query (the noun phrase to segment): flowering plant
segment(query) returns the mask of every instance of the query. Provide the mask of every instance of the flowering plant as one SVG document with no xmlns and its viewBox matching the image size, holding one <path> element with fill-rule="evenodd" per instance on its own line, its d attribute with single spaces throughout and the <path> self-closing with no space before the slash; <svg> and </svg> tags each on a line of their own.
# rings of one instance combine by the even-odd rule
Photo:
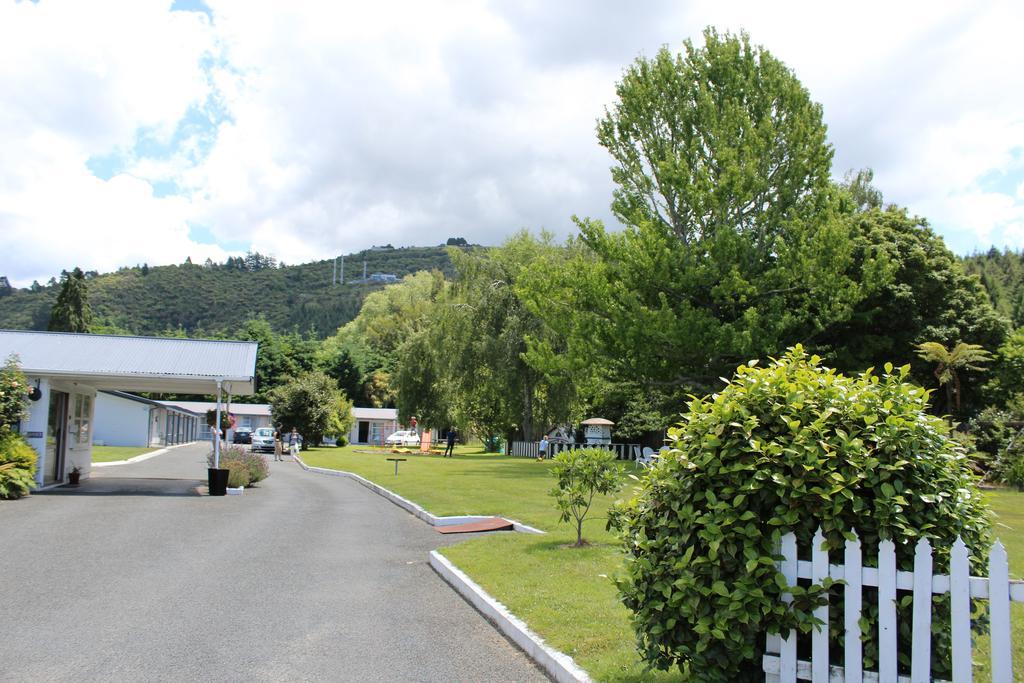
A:
<svg viewBox="0 0 1024 683">
<path fill-rule="evenodd" d="M 226 410 L 221 410 L 221 422 L 220 426 L 221 430 L 226 430 L 234 428 L 236 424 L 236 420 L 235 416 Z M 213 427 L 216 423 L 216 409 L 207 410 L 206 417 L 207 425 Z"/>
</svg>

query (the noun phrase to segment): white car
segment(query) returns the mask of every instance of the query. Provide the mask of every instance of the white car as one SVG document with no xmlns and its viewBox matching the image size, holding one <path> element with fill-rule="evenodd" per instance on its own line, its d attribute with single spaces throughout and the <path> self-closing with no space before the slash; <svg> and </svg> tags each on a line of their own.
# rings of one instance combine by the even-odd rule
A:
<svg viewBox="0 0 1024 683">
<path fill-rule="evenodd" d="M 385 439 L 385 444 L 389 446 L 394 446 L 415 447 L 420 445 L 420 436 L 416 431 L 409 430 L 405 431 L 396 431 Z"/>
</svg>

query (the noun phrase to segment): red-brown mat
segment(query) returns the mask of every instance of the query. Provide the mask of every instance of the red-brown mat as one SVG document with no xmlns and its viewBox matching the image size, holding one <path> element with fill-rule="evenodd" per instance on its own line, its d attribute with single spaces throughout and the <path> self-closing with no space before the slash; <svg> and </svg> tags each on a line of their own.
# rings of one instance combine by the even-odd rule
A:
<svg viewBox="0 0 1024 683">
<path fill-rule="evenodd" d="M 440 526 L 434 528 L 439 532 L 445 534 L 482 532 L 513 529 L 513 523 L 501 518 L 491 518 L 485 520 L 463 524 Z"/>
</svg>

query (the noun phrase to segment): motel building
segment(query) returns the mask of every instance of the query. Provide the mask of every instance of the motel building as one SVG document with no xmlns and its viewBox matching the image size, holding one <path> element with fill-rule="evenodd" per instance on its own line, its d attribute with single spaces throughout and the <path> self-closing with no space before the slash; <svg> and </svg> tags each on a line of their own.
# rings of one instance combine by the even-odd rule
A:
<svg viewBox="0 0 1024 683">
<path fill-rule="evenodd" d="M 68 472 L 76 466 L 84 480 L 90 474 L 97 393 L 103 391 L 136 393 L 149 392 L 215 395 L 250 395 L 254 392 L 257 346 L 256 342 L 202 340 L 24 331 L 0 330 L 0 358 L 5 359 L 13 355 L 35 391 L 29 406 L 29 415 L 17 428 L 38 454 L 37 487 L 44 487 L 64 483 Z"/>
</svg>

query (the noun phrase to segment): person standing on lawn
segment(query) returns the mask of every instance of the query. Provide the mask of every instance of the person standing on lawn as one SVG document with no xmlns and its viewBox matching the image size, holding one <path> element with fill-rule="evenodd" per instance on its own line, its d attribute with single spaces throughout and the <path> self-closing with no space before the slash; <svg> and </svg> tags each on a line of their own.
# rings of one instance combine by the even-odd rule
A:
<svg viewBox="0 0 1024 683">
<path fill-rule="evenodd" d="M 297 428 L 293 427 L 288 437 L 289 449 L 290 455 L 294 458 L 298 456 L 300 445 L 300 439 Z"/>
<path fill-rule="evenodd" d="M 539 447 L 537 460 L 541 461 L 545 459 L 549 445 L 549 443 L 546 435 L 543 435 L 539 443 Z"/>
<path fill-rule="evenodd" d="M 452 457 L 454 448 L 457 437 L 457 433 L 455 429 L 450 427 L 447 433 L 447 442 L 446 449 L 445 453 L 443 457 Z"/>
</svg>

